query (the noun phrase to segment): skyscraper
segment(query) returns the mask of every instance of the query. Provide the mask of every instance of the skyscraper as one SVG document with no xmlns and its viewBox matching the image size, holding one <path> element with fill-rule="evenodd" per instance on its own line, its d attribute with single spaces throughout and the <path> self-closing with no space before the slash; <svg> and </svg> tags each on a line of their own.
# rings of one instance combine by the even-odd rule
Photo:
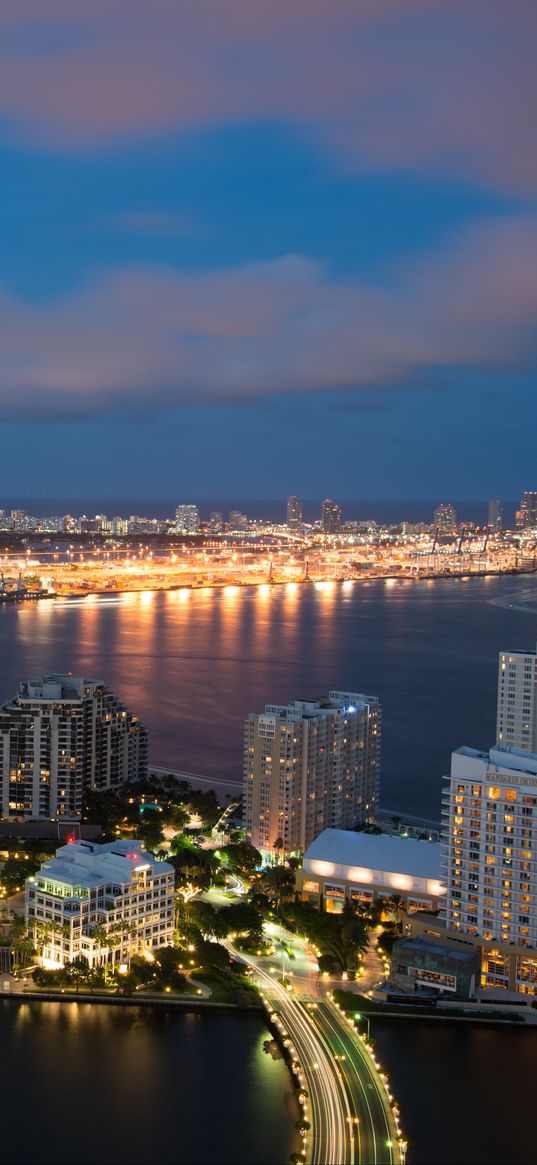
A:
<svg viewBox="0 0 537 1165">
<path fill-rule="evenodd" d="M 342 512 L 341 507 L 330 499 L 325 499 L 322 504 L 321 515 L 321 524 L 324 533 L 332 534 L 337 532 L 341 529 Z"/>
<path fill-rule="evenodd" d="M 200 517 L 198 507 L 192 504 L 182 504 L 177 506 L 176 511 L 176 526 L 178 531 L 185 534 L 197 534 L 200 526 Z"/>
<path fill-rule="evenodd" d="M 497 743 L 499 747 L 517 749 L 537 754 L 537 724 L 536 709 L 537 677 L 537 655 L 536 651 L 523 651 L 501 652 L 499 658 L 497 710 Z"/>
<path fill-rule="evenodd" d="M 483 986 L 514 990 L 523 994 L 537 994 L 537 897 L 535 893 L 537 874 L 537 756 L 517 750 L 490 749 L 489 753 L 462 747 L 453 752 L 449 784 L 443 798 L 443 836 L 446 874 L 445 921 L 448 935 L 463 934 L 481 948 Z"/>
<path fill-rule="evenodd" d="M 290 496 L 287 501 L 287 525 L 291 530 L 300 531 L 302 522 L 302 504 L 299 498 L 294 496 Z"/>
<path fill-rule="evenodd" d="M 522 497 L 519 509 L 516 514 L 516 525 L 518 529 L 532 528 L 537 526 L 537 492 L 525 492 Z"/>
<path fill-rule="evenodd" d="M 16 819 L 47 819 L 80 814 L 84 792 L 88 788 L 117 790 L 127 781 L 144 779 L 147 771 L 147 732 L 143 726 L 108 689 L 101 681 L 56 674 L 21 683 L 17 695 L 0 709 L 0 767 L 1 817 Z"/>
<path fill-rule="evenodd" d="M 488 527 L 491 532 L 498 532 L 502 530 L 503 522 L 503 508 L 501 504 L 498 500 L 490 500 L 488 504 Z"/>
<path fill-rule="evenodd" d="M 244 818 L 246 832 L 254 845 L 264 851 L 272 851 L 277 840 L 281 838 L 284 852 L 304 850 L 324 828 L 351 828 L 357 823 L 373 819 L 377 802 L 380 759 L 381 709 L 377 698 L 355 693 L 332 691 L 327 698 L 295 701 L 287 705 L 267 705 L 263 714 L 250 714 L 245 729 L 244 792 Z"/>
<path fill-rule="evenodd" d="M 441 532 L 448 533 L 452 533 L 456 531 L 457 527 L 457 515 L 454 506 L 450 503 L 440 503 L 434 511 L 433 523 Z"/>
</svg>

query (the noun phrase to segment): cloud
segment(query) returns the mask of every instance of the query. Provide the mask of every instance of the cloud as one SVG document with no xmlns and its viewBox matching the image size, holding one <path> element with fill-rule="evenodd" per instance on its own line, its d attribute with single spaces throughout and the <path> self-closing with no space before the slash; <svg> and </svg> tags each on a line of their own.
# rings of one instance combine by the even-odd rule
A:
<svg viewBox="0 0 537 1165">
<path fill-rule="evenodd" d="M 454 369 L 466 368 L 470 385 L 472 370 L 499 371 L 529 366 L 535 357 L 535 324 L 537 317 L 537 217 L 522 219 L 501 218 L 483 222 L 479 229 L 453 236 L 441 250 L 378 274 L 376 284 L 338 280 L 312 258 L 290 255 L 262 263 L 202 273 L 180 272 L 158 268 L 110 272 L 55 304 L 28 305 L 4 291 L 0 298 L 0 314 L 3 324 L 0 346 L 0 405 L 3 417 L 81 416 L 121 409 L 127 418 L 134 411 L 181 407 L 184 403 L 256 400 L 270 395 L 413 386 L 422 381 L 445 383 Z"/>
<path fill-rule="evenodd" d="M 534 113 L 537 103 L 537 72 L 534 67 L 537 20 L 536 0 L 404 0 L 229 0 L 151 0 L 46 0 L 3 0 L 0 18 L 0 118 L 9 131 L 23 141 L 73 150 L 105 146 L 164 133 L 256 121 L 283 122 L 337 150 L 350 166 L 462 175 L 519 193 L 537 192 L 537 154 L 534 148 Z"/>
</svg>

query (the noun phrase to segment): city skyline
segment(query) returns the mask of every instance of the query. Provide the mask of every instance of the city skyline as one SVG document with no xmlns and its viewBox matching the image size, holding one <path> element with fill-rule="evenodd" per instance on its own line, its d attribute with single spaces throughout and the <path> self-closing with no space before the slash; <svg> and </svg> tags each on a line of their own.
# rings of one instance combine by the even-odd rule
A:
<svg viewBox="0 0 537 1165">
<path fill-rule="evenodd" d="M 243 0 L 207 0 L 183 13 L 163 1 L 129 4 L 129 36 L 125 37 L 120 5 L 8 3 L 3 10 L 0 105 L 3 197 L 1 290 L 6 328 L 0 351 L 0 406 L 9 437 L 4 446 L 2 486 L 14 494 L 30 487 L 52 491 L 96 479 L 112 491 L 165 496 L 177 493 L 272 496 L 276 451 L 281 492 L 335 497 L 520 496 L 533 462 L 536 197 L 530 111 L 535 84 L 530 52 L 537 20 L 534 4 L 519 0 L 513 8 L 479 0 L 460 5 L 409 0 L 402 12 L 390 2 L 350 5 L 348 1 L 246 5 Z"/>
</svg>

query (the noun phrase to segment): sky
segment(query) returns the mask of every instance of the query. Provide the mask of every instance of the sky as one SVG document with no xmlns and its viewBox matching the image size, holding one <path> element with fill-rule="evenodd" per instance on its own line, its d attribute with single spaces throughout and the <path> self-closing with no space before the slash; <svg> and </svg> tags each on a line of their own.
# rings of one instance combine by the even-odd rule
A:
<svg viewBox="0 0 537 1165">
<path fill-rule="evenodd" d="M 254 498 L 286 496 L 353 498 L 514 498 L 537 485 L 535 458 L 537 331 L 537 153 L 535 146 L 537 4 L 532 0 L 231 0 L 3 0 L 0 9 L 0 499 L 32 492 L 59 494 L 106 491 L 113 497 Z"/>
</svg>

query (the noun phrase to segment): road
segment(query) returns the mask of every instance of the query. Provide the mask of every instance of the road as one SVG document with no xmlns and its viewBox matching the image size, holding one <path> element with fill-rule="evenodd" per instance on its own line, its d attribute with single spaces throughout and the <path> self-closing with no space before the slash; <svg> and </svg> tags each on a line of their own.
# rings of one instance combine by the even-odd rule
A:
<svg viewBox="0 0 537 1165">
<path fill-rule="evenodd" d="M 400 1135 L 397 1118 L 380 1069 L 366 1043 L 332 1001 L 319 977 L 314 956 L 301 941 L 276 927 L 270 927 L 270 938 L 285 943 L 274 956 L 260 958 L 241 953 L 230 943 L 226 944 L 233 956 L 246 962 L 252 967 L 255 979 L 294 1059 L 298 1061 L 309 1095 L 305 1115 L 313 1127 L 305 1146 L 311 1165 L 397 1165 L 404 1160 L 405 1147 Z M 292 982 L 294 988 L 289 992 L 284 982 Z"/>
</svg>

